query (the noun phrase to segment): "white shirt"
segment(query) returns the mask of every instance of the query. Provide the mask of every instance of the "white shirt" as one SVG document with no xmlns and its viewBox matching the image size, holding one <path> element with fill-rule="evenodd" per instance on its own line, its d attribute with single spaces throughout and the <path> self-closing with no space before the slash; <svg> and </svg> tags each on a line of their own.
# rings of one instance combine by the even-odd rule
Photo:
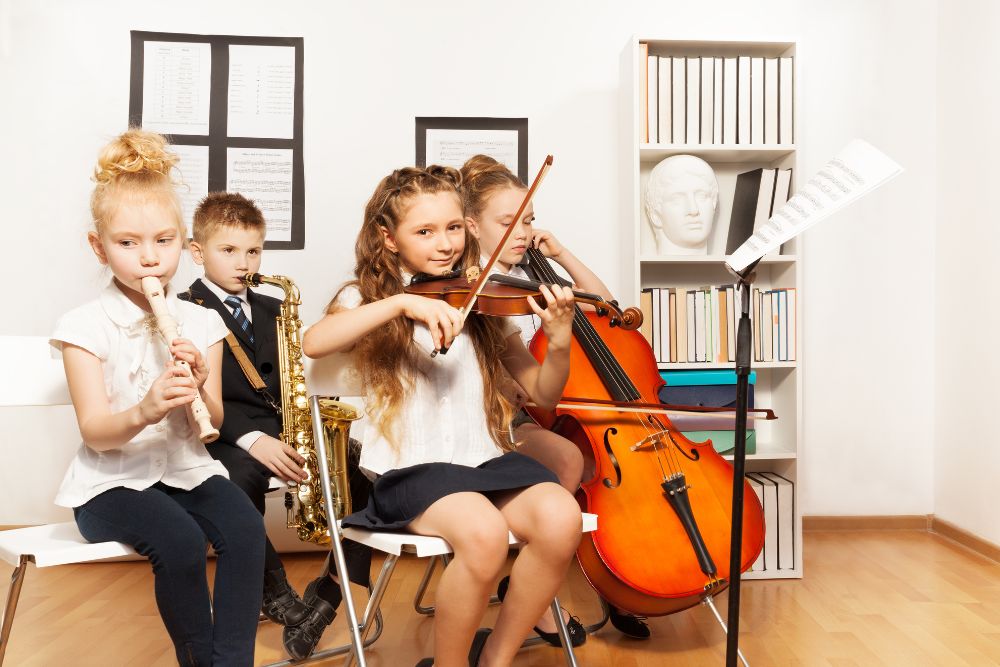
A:
<svg viewBox="0 0 1000 667">
<path fill-rule="evenodd" d="M 188 423 L 186 408 L 176 408 L 157 424 L 149 425 L 122 447 L 98 452 L 82 443 L 68 469 L 55 500 L 60 506 L 77 507 L 103 492 L 118 486 L 142 491 L 159 481 L 189 491 L 213 475 L 229 477 L 223 465 L 211 457 Z M 63 342 L 76 345 L 94 354 L 102 363 L 104 383 L 112 413 L 121 412 L 140 402 L 156 379 L 163 373 L 168 356 L 167 346 L 151 326 L 152 318 L 127 298 L 112 281 L 96 299 L 62 315 L 49 341 L 61 354 Z M 193 303 L 179 301 L 168 286 L 166 297 L 167 308 L 177 321 L 179 335 L 190 340 L 203 355 L 228 332 L 218 313 Z"/>
<path fill-rule="evenodd" d="M 361 444 L 360 467 L 370 477 L 390 470 L 431 462 L 447 462 L 474 467 L 503 454 L 490 436 L 484 408 L 482 376 L 471 338 L 464 334 L 457 337 L 446 354 L 431 358 L 433 343 L 429 330 L 422 324 L 415 321 L 413 343 L 420 368 L 413 378 L 404 378 L 404 399 L 392 427 L 398 446 L 395 451 L 377 425 L 379 416 L 370 412 L 360 435 Z M 339 295 L 338 304 L 347 310 L 361 305 L 361 295 L 355 286 L 350 286 Z M 508 336 L 517 331 L 507 318 L 503 318 L 503 336 Z M 370 397 L 366 397 L 368 407 L 373 405 Z"/>
</svg>

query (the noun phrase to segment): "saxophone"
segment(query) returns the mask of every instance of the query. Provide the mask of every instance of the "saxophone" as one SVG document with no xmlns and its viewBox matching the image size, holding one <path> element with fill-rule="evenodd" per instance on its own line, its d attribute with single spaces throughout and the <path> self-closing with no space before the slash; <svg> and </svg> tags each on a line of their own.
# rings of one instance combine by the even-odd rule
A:
<svg viewBox="0 0 1000 667">
<path fill-rule="evenodd" d="M 303 468 L 308 477 L 285 495 L 288 528 L 297 528 L 298 539 L 322 545 L 330 545 L 329 527 L 330 515 L 335 521 L 352 512 L 347 470 L 347 455 L 351 422 L 361 417 L 358 410 L 349 404 L 327 398 L 320 399 L 320 411 L 323 418 L 323 429 L 328 445 L 328 460 L 324 462 L 329 472 L 334 508 L 325 508 L 307 391 L 305 381 L 300 335 L 302 327 L 297 310 L 301 302 L 299 289 L 291 279 L 283 276 L 265 276 L 252 272 L 242 279 L 249 286 L 256 287 L 263 283 L 279 287 L 285 292 L 277 321 L 277 344 L 281 389 L 281 407 L 283 427 L 281 440 L 295 449 L 305 460 Z"/>
</svg>

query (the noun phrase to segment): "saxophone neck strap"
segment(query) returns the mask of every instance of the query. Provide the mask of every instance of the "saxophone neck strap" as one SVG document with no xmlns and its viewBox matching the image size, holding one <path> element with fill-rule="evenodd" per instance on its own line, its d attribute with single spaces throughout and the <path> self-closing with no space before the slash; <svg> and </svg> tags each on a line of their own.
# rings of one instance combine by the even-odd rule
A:
<svg viewBox="0 0 1000 667">
<path fill-rule="evenodd" d="M 246 377 L 255 390 L 259 392 L 266 391 L 266 384 L 261 377 L 248 357 L 234 334 L 230 331 L 225 339 L 240 367 Z"/>
</svg>

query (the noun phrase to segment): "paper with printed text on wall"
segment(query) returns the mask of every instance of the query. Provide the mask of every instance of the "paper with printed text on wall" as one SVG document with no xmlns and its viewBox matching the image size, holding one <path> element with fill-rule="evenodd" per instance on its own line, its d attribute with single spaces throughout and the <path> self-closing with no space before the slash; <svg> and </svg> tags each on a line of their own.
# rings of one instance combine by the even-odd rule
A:
<svg viewBox="0 0 1000 667">
<path fill-rule="evenodd" d="M 728 258 L 727 264 L 738 273 L 761 257 L 820 221 L 850 204 L 902 172 L 902 167 L 887 156 L 866 142 L 855 138 L 821 169 L 761 227 Z"/>
</svg>

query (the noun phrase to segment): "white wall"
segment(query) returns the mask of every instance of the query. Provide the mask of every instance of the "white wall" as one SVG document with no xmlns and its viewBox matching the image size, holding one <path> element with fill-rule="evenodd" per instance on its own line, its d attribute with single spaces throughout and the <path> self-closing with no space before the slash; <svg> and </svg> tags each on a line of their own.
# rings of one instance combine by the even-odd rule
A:
<svg viewBox="0 0 1000 667">
<path fill-rule="evenodd" d="M 362 206 L 378 179 L 394 167 L 413 161 L 413 115 L 529 116 L 531 170 L 548 151 L 556 163 L 535 203 L 540 226 L 549 227 L 615 289 L 625 260 L 619 238 L 618 57 L 630 34 L 639 32 L 668 38 L 798 40 L 803 84 L 802 169 L 810 173 L 852 137 L 863 136 L 907 166 L 907 173 L 842 216 L 807 233 L 805 278 L 806 436 L 802 475 L 804 512 L 841 515 L 932 512 L 932 409 L 910 410 L 934 399 L 932 367 L 934 319 L 926 297 L 934 289 L 932 241 L 935 219 L 935 2 L 848 0 L 840 3 L 723 0 L 710 4 L 656 0 L 628 3 L 534 2 L 515 0 L 505 3 L 432 2 L 306 3 L 176 1 L 164 3 L 0 0 L 0 189 L 0 216 L 9 231 L 0 268 L 10 313 L 0 324 L 0 334 L 48 334 L 57 315 L 93 296 L 104 278 L 85 245 L 90 171 L 99 145 L 127 123 L 130 29 L 206 33 L 303 36 L 305 40 L 306 251 L 266 253 L 264 270 L 292 275 L 303 289 L 305 321 L 313 320 L 348 269 Z M 0 524 L 41 522 L 54 513 L 49 502 L 66 457 L 57 452 L 32 458 L 24 477 L 4 479 Z M 20 460 L 37 449 L 30 426 L 0 411 L 14 438 L 0 444 L 0 461 Z"/>
<path fill-rule="evenodd" d="M 1000 339 L 1000 313 L 996 307 L 997 254 L 1000 238 L 994 197 L 997 185 L 996 155 L 1000 147 L 1000 93 L 992 76 L 1000 67 L 1000 45 L 996 40 L 1000 19 L 1000 6 L 987 0 L 941 4 L 938 38 L 939 113 L 937 127 L 939 147 L 938 172 L 940 206 L 937 212 L 935 309 L 937 336 L 935 350 L 936 390 L 932 398 L 935 409 L 935 515 L 1000 545 L 1000 520 L 995 493 L 1000 479 L 1000 441 L 997 428 L 1000 364 L 996 348 Z"/>
</svg>

